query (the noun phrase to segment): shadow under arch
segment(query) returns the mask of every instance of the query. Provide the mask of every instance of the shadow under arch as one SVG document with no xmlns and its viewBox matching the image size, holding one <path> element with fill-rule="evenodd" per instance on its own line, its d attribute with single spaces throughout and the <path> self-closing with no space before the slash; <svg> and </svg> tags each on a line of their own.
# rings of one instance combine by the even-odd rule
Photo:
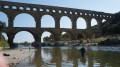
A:
<svg viewBox="0 0 120 67">
<path fill-rule="evenodd" d="M 36 27 L 36 24 L 34 16 L 28 13 L 20 13 L 16 15 L 13 22 L 14 27 Z"/>
<path fill-rule="evenodd" d="M 25 42 L 26 41 L 31 43 L 35 41 L 34 34 L 32 32 L 29 31 L 18 31 L 18 32 L 17 31 L 13 40 L 14 40 L 14 44 L 17 41 L 17 43 L 23 42 L 23 41 Z M 16 37 L 17 39 L 15 39 Z M 19 40 L 18 38 L 20 38 Z M 19 35 L 19 36 L 16 35 Z M 19 37 L 17 38 L 17 37 Z M 22 38 L 22 37 L 24 37 Z M 20 41 L 20 40 L 22 40 Z"/>
<path fill-rule="evenodd" d="M 49 14 L 46 14 L 42 16 L 40 20 L 41 20 L 41 25 L 42 29 L 43 27 L 47 28 L 45 27 L 49 28 L 47 27 L 51 28 L 55 28 L 55 20 L 53 16 Z"/>
<path fill-rule="evenodd" d="M 7 13 L 6 13 L 2 11 L 0 11 L 0 21 L 5 23 L 6 27 L 8 27 L 8 21 L 9 19 Z"/>
<path fill-rule="evenodd" d="M 61 36 L 61 39 L 63 34 L 63 36 L 66 35 L 64 36 L 68 38 L 67 39 L 65 38 L 65 41 L 70 41 L 74 39 L 73 36 L 73 34 L 69 31 L 62 31 L 60 32 Z M 62 38 L 61 40 L 62 42 Z M 64 40 L 63 39 L 63 41 L 64 41 Z M 64 38 L 64 37 L 63 37 L 63 38 Z"/>
<path fill-rule="evenodd" d="M 78 41 L 80 39 L 84 39 L 84 37 L 82 33 L 78 33 L 77 36 Z"/>
<path fill-rule="evenodd" d="M 61 16 L 60 21 L 60 28 L 68 28 L 72 29 L 72 22 L 70 18 L 71 17 L 65 16 Z"/>
<path fill-rule="evenodd" d="M 79 17 L 76 22 L 77 29 L 86 29 L 87 28 L 87 24 L 85 19 L 83 17 Z"/>
</svg>

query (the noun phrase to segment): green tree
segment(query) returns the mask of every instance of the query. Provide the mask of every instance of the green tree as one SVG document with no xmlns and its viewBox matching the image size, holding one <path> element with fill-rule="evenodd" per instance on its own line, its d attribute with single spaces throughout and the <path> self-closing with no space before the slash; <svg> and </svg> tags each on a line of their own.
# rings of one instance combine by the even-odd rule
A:
<svg viewBox="0 0 120 67">
<path fill-rule="evenodd" d="M 66 41 L 70 40 L 69 35 L 66 33 L 65 33 L 61 35 L 61 39 L 62 41 Z"/>
<path fill-rule="evenodd" d="M 48 43 L 52 42 L 53 42 L 53 41 L 52 37 L 49 37 L 47 36 L 43 38 L 44 43 L 45 42 L 50 42 Z"/>
<path fill-rule="evenodd" d="M 9 45 L 5 39 L 4 40 L 3 36 L 0 36 L 0 47 L 6 48 L 4 47 L 9 47 Z"/>
</svg>

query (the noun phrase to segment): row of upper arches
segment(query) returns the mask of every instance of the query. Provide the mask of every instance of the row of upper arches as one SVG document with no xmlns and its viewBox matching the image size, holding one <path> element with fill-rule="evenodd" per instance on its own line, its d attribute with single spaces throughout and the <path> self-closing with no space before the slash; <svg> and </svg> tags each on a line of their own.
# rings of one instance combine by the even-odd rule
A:
<svg viewBox="0 0 120 67">
<path fill-rule="evenodd" d="M 22 14 L 19 14 L 15 17 L 13 23 L 14 21 L 13 26 L 16 27 L 36 27 L 36 23 L 34 18 L 29 14 L 25 13 L 20 13 Z M 55 21 L 54 17 L 53 17 L 50 15 L 43 15 L 41 19 L 41 27 L 44 28 L 44 27 L 47 28 L 45 27 L 50 28 L 55 28 Z M 66 16 L 62 16 L 64 17 L 61 17 L 60 22 L 60 28 L 72 28 L 72 22 L 70 18 Z M 81 17 L 79 17 L 76 22 L 76 25 L 77 29 L 86 29 L 87 28 L 87 24 L 85 19 Z M 6 26 L 8 26 L 8 18 L 6 14 L 2 12 L 0 12 L 0 21 L 6 22 Z M 96 19 L 94 18 L 92 18 L 91 21 L 91 26 L 97 25 L 98 23 Z M 102 22 L 105 22 L 106 21 L 104 18 Z"/>
<path fill-rule="evenodd" d="M 115 18 L 111 15 L 106 15 L 94 13 L 83 12 L 71 11 L 73 9 L 69 10 L 71 9 L 67 10 L 63 10 L 57 9 L 51 9 L 39 8 L 35 8 L 34 6 L 34 8 L 19 6 L 21 7 L 13 6 L 3 5 L 5 6 L 2 6 L 4 9 L 10 9 L 10 8 L 14 10 L 17 10 L 15 9 L 19 10 L 18 9 L 21 10 L 33 11 L 37 11 L 46 12 L 58 13 L 71 14 L 79 15 L 88 16 L 98 17 L 111 18 Z M 0 6 L 0 7 L 1 7 L 1 6 Z"/>
</svg>

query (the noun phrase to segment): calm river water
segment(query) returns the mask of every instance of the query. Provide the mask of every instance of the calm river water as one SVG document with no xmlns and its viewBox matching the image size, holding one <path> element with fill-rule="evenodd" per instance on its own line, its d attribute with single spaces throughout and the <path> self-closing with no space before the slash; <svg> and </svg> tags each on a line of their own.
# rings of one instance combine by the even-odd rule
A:
<svg viewBox="0 0 120 67">
<path fill-rule="evenodd" d="M 120 47 L 99 47 L 95 46 L 97 47 L 85 47 L 86 51 L 85 57 L 82 57 L 80 52 L 80 48 L 82 47 L 43 47 L 39 48 L 37 51 L 36 50 L 32 56 L 26 59 L 19 64 L 13 67 L 120 67 Z"/>
</svg>

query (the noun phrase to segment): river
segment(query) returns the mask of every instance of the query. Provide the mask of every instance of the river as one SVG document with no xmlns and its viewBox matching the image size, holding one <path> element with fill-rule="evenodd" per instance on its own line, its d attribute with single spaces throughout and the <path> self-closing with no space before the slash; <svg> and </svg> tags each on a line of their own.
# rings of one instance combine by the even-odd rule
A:
<svg viewBox="0 0 120 67">
<path fill-rule="evenodd" d="M 81 47 L 42 47 L 38 49 L 37 48 L 37 52 L 36 50 L 33 55 L 29 57 L 17 65 L 12 67 L 120 67 L 120 47 L 114 47 L 100 46 L 102 47 L 98 46 L 100 47 L 96 46 L 91 46 L 87 47 L 89 46 L 85 47 L 86 50 L 85 57 L 82 57 L 80 51 Z"/>
</svg>

